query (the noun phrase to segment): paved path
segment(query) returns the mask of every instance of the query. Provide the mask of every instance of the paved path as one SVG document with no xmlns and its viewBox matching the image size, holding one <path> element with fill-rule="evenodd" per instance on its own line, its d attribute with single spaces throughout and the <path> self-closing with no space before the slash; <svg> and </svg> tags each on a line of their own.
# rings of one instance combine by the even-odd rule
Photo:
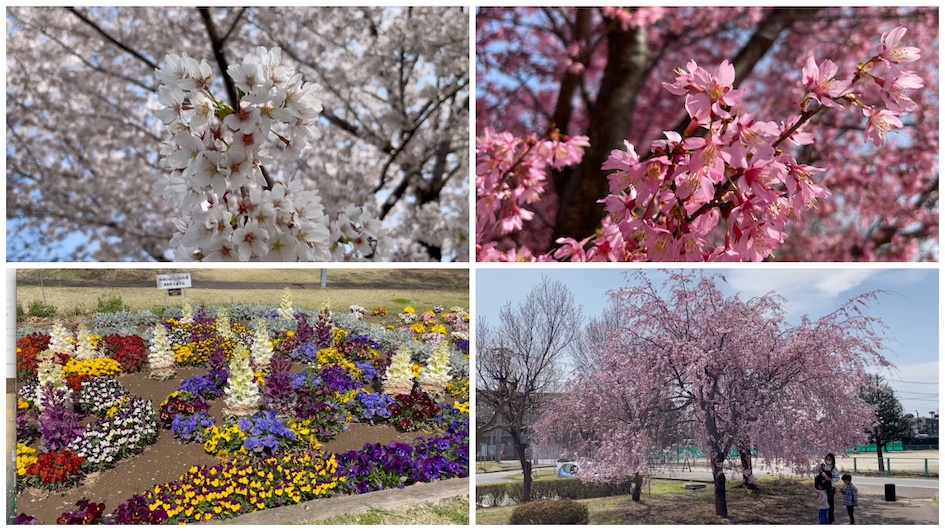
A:
<svg viewBox="0 0 945 531">
<path fill-rule="evenodd" d="M 509 481 L 509 476 L 522 473 L 520 471 L 513 470 L 511 471 L 506 471 L 487 473 L 475 473 L 475 485 L 481 485 L 503 483 Z"/>
<path fill-rule="evenodd" d="M 895 484 L 897 496 L 911 498 L 932 498 L 937 496 L 939 485 L 938 479 L 858 476 L 854 478 L 854 484 L 865 494 L 884 494 L 884 484 L 890 483 Z M 710 471 L 694 469 L 690 472 L 673 471 L 672 473 L 664 472 L 655 472 L 653 478 L 672 479 L 689 481 L 712 482 L 712 477 Z M 518 470 L 513 470 L 489 473 L 475 473 L 475 485 L 495 484 L 510 481 L 509 476 L 522 473 Z M 758 471 L 759 476 L 763 475 L 776 476 L 777 474 Z"/>
<path fill-rule="evenodd" d="M 295 505 L 254 512 L 225 521 L 225 524 L 252 525 L 306 524 L 341 515 L 362 513 L 374 509 L 390 510 L 401 509 L 407 506 L 449 498 L 469 495 L 469 478 L 456 478 L 447 480 L 413 485 L 400 489 L 392 489 L 356 495 L 319 499 Z"/>
<path fill-rule="evenodd" d="M 938 479 L 858 476 L 854 478 L 853 482 L 863 494 L 884 494 L 884 485 L 888 483 L 895 484 L 897 497 L 918 498 L 924 498 L 929 499 L 937 496 L 939 485 Z M 712 474 L 708 471 L 694 470 L 690 472 L 655 473 L 654 478 L 707 482 L 712 482 Z M 766 474 L 760 471 L 758 475 L 765 475 L 774 476 L 777 474 Z M 741 481 L 739 477 L 733 480 L 729 477 L 730 481 Z"/>
</svg>

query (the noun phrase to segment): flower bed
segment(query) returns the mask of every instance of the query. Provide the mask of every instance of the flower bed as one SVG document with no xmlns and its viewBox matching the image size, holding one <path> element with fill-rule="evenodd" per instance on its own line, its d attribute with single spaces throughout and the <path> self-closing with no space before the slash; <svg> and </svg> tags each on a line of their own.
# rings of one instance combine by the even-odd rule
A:
<svg viewBox="0 0 945 531">
<path fill-rule="evenodd" d="M 75 500 L 75 509 L 42 520 L 64 523 L 181 523 L 223 518 L 326 496 L 358 493 L 468 475 L 468 314 L 457 308 L 416 313 L 414 308 L 368 313 L 356 305 L 346 314 L 295 312 L 291 320 L 279 312 L 238 308 L 246 322 L 229 321 L 227 310 L 196 309 L 141 330 L 137 335 L 98 334 L 80 328 L 77 339 L 59 325 L 50 334 L 32 333 L 18 339 L 17 490 L 57 490 L 66 497 L 91 472 L 115 473 L 161 437 L 201 449 L 216 465 L 195 465 L 176 481 L 157 484 L 110 508 L 90 499 Z M 338 434 L 360 427 L 380 427 L 417 436 L 412 442 L 372 443 L 333 453 L 324 449 Z M 147 379 L 163 379 L 189 366 L 170 393 L 152 400 L 134 396 L 122 382 Z M 173 358 L 173 367 L 162 366 L 159 378 L 152 367 Z M 24 513 L 19 520 L 25 523 L 36 520 Z M 29 513 L 29 502 L 20 507 Z"/>
</svg>

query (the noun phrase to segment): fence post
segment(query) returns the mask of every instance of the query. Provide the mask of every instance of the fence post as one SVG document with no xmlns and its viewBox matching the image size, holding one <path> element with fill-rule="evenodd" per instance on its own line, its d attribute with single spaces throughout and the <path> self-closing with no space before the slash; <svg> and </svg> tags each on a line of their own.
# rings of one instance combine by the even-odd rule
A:
<svg viewBox="0 0 945 531">
<path fill-rule="evenodd" d="M 853 459 L 853 463 L 854 468 L 853 470 L 855 475 L 857 472 L 857 458 L 855 457 Z"/>
<path fill-rule="evenodd" d="M 924 464 L 925 476 L 928 477 L 929 477 L 928 461 L 928 458 L 924 459 Z"/>
<path fill-rule="evenodd" d="M 891 475 L 891 466 L 890 462 L 891 460 L 892 459 L 888 458 L 886 460 L 886 474 L 887 476 Z"/>
</svg>

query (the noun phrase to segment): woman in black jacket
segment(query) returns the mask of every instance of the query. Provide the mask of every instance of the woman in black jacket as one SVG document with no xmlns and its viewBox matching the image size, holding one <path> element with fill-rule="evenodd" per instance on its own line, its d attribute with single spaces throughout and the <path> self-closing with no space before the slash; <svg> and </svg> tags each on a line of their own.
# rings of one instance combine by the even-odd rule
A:
<svg viewBox="0 0 945 531">
<path fill-rule="evenodd" d="M 834 523 L 835 496 L 836 490 L 835 484 L 841 480 L 840 472 L 836 465 L 835 457 L 833 453 L 826 453 L 824 461 L 820 468 L 820 477 L 827 485 L 827 494 L 829 506 L 828 515 L 828 520 L 830 524 Z"/>
</svg>

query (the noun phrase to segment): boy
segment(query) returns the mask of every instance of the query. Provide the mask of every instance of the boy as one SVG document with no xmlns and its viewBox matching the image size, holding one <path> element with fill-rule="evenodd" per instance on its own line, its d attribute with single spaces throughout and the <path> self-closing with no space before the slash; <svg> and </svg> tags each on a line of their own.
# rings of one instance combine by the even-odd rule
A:
<svg viewBox="0 0 945 531">
<path fill-rule="evenodd" d="M 852 485 L 852 476 L 849 474 L 844 474 L 841 478 L 843 485 L 839 488 L 844 497 L 844 504 L 847 510 L 850 520 L 850 525 L 854 525 L 854 507 L 858 506 L 858 491 L 856 487 Z"/>
<path fill-rule="evenodd" d="M 815 477 L 814 488 L 817 495 L 817 502 L 819 513 L 819 524 L 825 525 L 829 525 L 829 503 L 827 493 L 829 482 L 825 481 L 819 475 Z"/>
</svg>

